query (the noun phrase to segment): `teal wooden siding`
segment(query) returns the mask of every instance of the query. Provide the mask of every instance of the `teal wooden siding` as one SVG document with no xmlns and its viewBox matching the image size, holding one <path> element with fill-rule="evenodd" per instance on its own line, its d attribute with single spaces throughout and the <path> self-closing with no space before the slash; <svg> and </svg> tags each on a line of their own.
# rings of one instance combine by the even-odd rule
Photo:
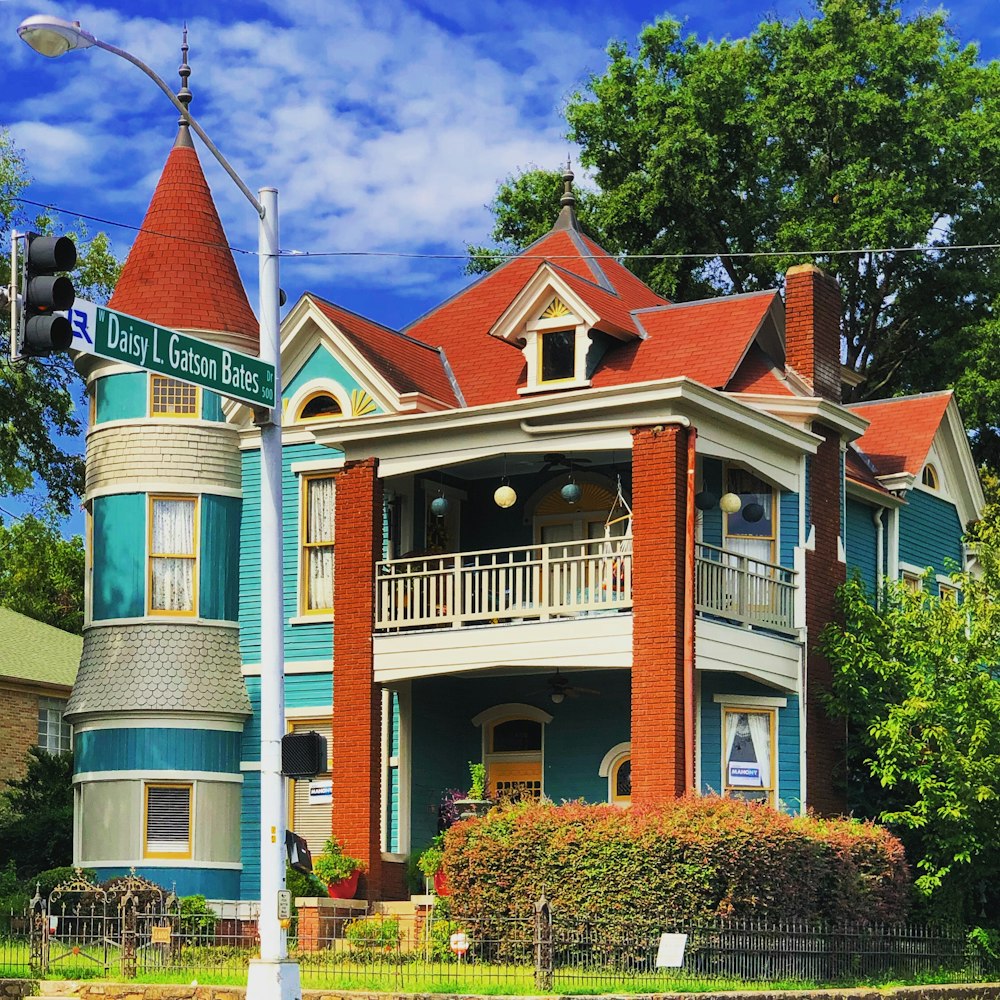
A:
<svg viewBox="0 0 1000 1000">
<path fill-rule="evenodd" d="M 354 377 L 325 346 L 319 345 L 313 352 L 303 366 L 287 384 L 283 386 L 283 399 L 290 399 L 301 386 L 314 379 L 330 379 L 345 391 L 345 395 L 349 396 L 354 388 L 366 391 L 368 387 L 358 382 Z M 378 408 L 373 413 L 385 412 Z"/>
<path fill-rule="evenodd" d="M 242 871 L 239 887 L 240 899 L 260 899 L 260 776 L 258 771 L 244 772 L 241 802 L 241 851 Z"/>
<path fill-rule="evenodd" d="M 258 663 L 260 659 L 260 471 L 259 450 L 242 452 L 243 502 L 240 532 L 240 582 L 239 615 L 242 659 L 244 663 Z M 339 459 L 340 453 L 318 445 L 288 445 L 283 450 L 283 577 L 285 619 L 298 616 L 300 477 L 291 472 L 293 462 Z M 284 639 L 286 660 L 333 660 L 333 625 L 327 621 L 314 624 L 286 625 Z"/>
<path fill-rule="evenodd" d="M 907 504 L 899 510 L 899 557 L 901 561 L 923 568 L 932 567 L 935 573 L 948 574 L 961 566 L 963 527 L 955 507 L 951 502 L 920 490 L 912 489 L 906 493 Z"/>
<path fill-rule="evenodd" d="M 779 533 L 778 556 L 780 565 L 790 568 L 794 566 L 794 549 L 798 545 L 799 529 L 799 493 L 781 492 L 778 496 L 778 527 Z"/>
<path fill-rule="evenodd" d="M 148 403 L 147 386 L 147 375 L 137 372 L 111 375 L 96 379 L 93 385 L 95 396 L 95 425 L 111 421 L 142 418 L 147 416 Z"/>
<path fill-rule="evenodd" d="M 205 421 L 225 422 L 225 418 L 222 411 L 222 398 L 216 393 L 206 389 L 201 389 L 201 407 L 202 411 L 201 416 Z"/>
<path fill-rule="evenodd" d="M 93 504 L 93 620 L 142 616 L 145 612 L 146 495 L 134 493 L 94 498 Z"/>
<path fill-rule="evenodd" d="M 741 696 L 774 696 L 774 691 L 765 686 L 735 675 L 704 673 L 701 677 L 700 751 L 702 794 L 719 794 L 722 789 L 722 706 L 714 702 L 714 694 Z M 797 696 L 788 694 L 786 707 L 778 710 L 778 793 L 782 808 L 793 813 L 801 812 L 799 701 Z"/>
<path fill-rule="evenodd" d="M 877 555 L 878 533 L 873 520 L 874 508 L 852 499 L 848 499 L 846 511 L 846 538 L 845 543 L 848 573 L 858 572 L 870 594 L 875 594 L 877 587 Z"/>
<path fill-rule="evenodd" d="M 82 773 L 101 771 L 157 770 L 206 771 L 222 773 L 239 773 L 241 733 L 188 729 L 133 728 L 105 730 L 89 730 L 77 733 L 74 738 L 75 772 Z"/>
<path fill-rule="evenodd" d="M 238 498 L 205 494 L 201 503 L 200 532 L 199 613 L 203 618 L 237 621 L 239 614 L 240 567 L 239 563 L 240 525 L 242 501 Z"/>
<path fill-rule="evenodd" d="M 240 895 L 241 883 L 241 872 L 237 869 L 200 869 L 196 867 L 158 867 L 145 865 L 134 869 L 134 873 L 168 890 L 173 889 L 179 897 L 189 895 L 202 895 L 209 899 L 234 900 L 259 898 L 259 878 L 258 874 L 256 895 Z M 132 868 L 92 866 L 97 873 L 97 881 L 101 883 L 119 876 L 126 876 L 133 872 Z"/>
<path fill-rule="evenodd" d="M 721 547 L 723 538 L 723 518 L 721 509 L 716 505 L 712 509 L 697 512 L 702 522 L 702 539 L 705 543 Z M 720 459 L 704 458 L 702 462 L 702 490 L 710 492 L 717 498 L 721 497 L 723 490 L 723 464 Z"/>
<path fill-rule="evenodd" d="M 399 697 L 397 692 L 391 691 L 389 699 L 389 756 L 397 763 L 390 763 L 387 781 L 387 793 L 388 813 L 386 819 L 386 850 L 395 853 L 400 850 L 399 831 L 400 809 L 400 771 L 398 763 L 400 748 L 400 722 Z"/>
<path fill-rule="evenodd" d="M 411 763 L 411 848 L 418 852 L 436 833 L 437 811 L 442 792 L 450 788 L 467 789 L 469 782 L 468 761 L 482 760 L 481 728 L 472 725 L 471 718 L 491 706 L 509 702 L 533 704 L 554 716 L 544 731 L 544 791 L 553 801 L 581 798 L 594 802 L 607 802 L 608 780 L 599 776 L 600 763 L 609 749 L 630 738 L 630 674 L 626 671 L 595 671 L 571 677 L 585 686 L 601 691 L 600 696 L 582 696 L 554 706 L 547 695 L 544 672 L 508 678 L 427 678 L 412 682 Z"/>
<path fill-rule="evenodd" d="M 248 762 L 260 762 L 260 741 L 261 737 L 260 718 L 260 676 L 249 676 L 244 678 L 244 683 L 251 705 L 251 715 L 244 723 L 241 752 L 241 760 Z"/>
<path fill-rule="evenodd" d="M 324 708 L 327 715 L 332 714 L 333 680 L 330 672 L 320 674 L 306 674 L 288 675 L 285 679 L 285 700 L 287 708 L 308 708 L 319 707 Z"/>
</svg>

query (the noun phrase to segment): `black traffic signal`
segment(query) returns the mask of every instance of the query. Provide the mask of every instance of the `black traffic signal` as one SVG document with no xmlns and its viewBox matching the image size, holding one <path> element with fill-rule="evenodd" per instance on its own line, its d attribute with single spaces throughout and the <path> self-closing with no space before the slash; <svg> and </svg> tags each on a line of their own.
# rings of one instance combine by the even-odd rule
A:
<svg viewBox="0 0 1000 1000">
<path fill-rule="evenodd" d="M 22 287 L 19 337 L 20 345 L 19 355 L 23 357 L 46 357 L 55 352 L 66 352 L 74 339 L 69 319 L 54 313 L 69 309 L 75 301 L 75 290 L 70 277 L 55 273 L 70 270 L 76 266 L 77 256 L 75 244 L 66 236 L 44 236 L 26 234 Z"/>
</svg>

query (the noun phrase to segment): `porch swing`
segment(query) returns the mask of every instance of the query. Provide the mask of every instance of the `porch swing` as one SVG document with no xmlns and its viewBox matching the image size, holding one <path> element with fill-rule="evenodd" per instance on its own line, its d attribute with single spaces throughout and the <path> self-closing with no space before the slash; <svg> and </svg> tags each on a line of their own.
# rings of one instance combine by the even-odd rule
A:
<svg viewBox="0 0 1000 1000">
<path fill-rule="evenodd" d="M 604 527 L 604 535 L 601 551 L 602 556 L 601 575 L 604 600 L 618 600 L 631 587 L 632 525 L 633 511 L 623 493 L 620 474 L 617 478 L 616 495 L 607 516 Z M 615 530 L 617 525 L 625 525 L 619 534 Z"/>
</svg>

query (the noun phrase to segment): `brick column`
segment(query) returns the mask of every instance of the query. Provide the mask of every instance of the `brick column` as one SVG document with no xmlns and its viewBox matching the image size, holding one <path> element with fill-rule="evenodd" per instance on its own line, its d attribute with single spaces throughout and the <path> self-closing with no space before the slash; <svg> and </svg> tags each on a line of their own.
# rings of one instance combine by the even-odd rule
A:
<svg viewBox="0 0 1000 1000">
<path fill-rule="evenodd" d="M 358 892 L 373 900 L 383 897 L 380 803 L 381 785 L 381 696 L 373 681 L 374 563 L 382 556 L 382 483 L 377 477 L 377 459 L 348 462 L 337 479 L 336 510 L 335 611 L 334 642 L 334 684 L 332 738 L 333 831 L 348 854 L 364 859 L 369 869 Z"/>
<path fill-rule="evenodd" d="M 631 683 L 632 802 L 650 804 L 678 797 L 684 793 L 683 672 L 685 499 L 686 480 L 686 430 L 674 425 L 662 429 L 640 428 L 632 430 L 633 578 L 633 658 Z"/>
<path fill-rule="evenodd" d="M 838 542 L 840 527 L 841 468 L 839 433 L 814 423 L 811 430 L 825 439 L 810 464 L 810 505 L 815 544 L 805 555 L 806 617 L 807 632 L 805 701 L 806 715 L 806 789 L 807 805 L 821 814 L 839 814 L 845 810 L 844 780 L 845 724 L 843 719 L 831 719 L 821 699 L 822 692 L 830 688 L 832 674 L 829 664 L 816 648 L 823 626 L 837 617 L 835 591 L 846 580 L 846 565 L 839 559 Z"/>
</svg>

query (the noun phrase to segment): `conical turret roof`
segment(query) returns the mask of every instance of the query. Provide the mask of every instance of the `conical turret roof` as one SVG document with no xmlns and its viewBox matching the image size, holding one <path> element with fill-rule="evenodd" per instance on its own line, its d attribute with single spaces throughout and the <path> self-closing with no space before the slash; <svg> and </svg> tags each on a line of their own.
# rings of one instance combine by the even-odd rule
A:
<svg viewBox="0 0 1000 1000">
<path fill-rule="evenodd" d="M 165 327 L 201 333 L 217 333 L 222 336 L 207 338 L 255 355 L 259 352 L 259 325 L 250 306 L 186 123 L 181 124 L 176 142 L 167 159 L 140 231 L 128 256 L 109 306 Z"/>
</svg>

